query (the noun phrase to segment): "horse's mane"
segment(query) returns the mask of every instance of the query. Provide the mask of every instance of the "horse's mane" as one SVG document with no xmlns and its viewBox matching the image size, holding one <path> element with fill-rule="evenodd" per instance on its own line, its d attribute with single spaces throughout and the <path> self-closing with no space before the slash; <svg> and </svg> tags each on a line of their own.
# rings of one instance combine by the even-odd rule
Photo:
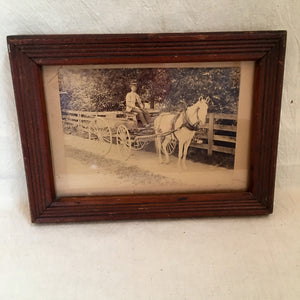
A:
<svg viewBox="0 0 300 300">
<path fill-rule="evenodd" d="M 202 100 L 198 100 L 197 102 L 188 107 L 187 106 L 187 111 L 190 110 L 197 108 L 200 108 L 207 104 L 206 102 Z"/>
</svg>

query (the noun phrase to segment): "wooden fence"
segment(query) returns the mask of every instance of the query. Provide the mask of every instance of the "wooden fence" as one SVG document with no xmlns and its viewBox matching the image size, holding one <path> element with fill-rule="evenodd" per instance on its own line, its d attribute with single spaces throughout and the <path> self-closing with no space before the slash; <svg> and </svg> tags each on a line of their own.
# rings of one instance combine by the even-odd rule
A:
<svg viewBox="0 0 300 300">
<path fill-rule="evenodd" d="M 207 154 L 211 156 L 213 152 L 220 152 L 234 155 L 235 153 L 236 136 L 237 128 L 236 124 L 237 118 L 237 114 L 226 114 L 208 113 L 206 124 L 202 125 L 200 131 L 196 133 L 194 138 L 190 146 L 196 148 L 207 150 Z M 124 118 L 124 112 L 88 112 L 68 110 L 62 110 L 62 117 L 64 125 L 70 125 L 75 127 L 82 128 L 88 131 L 89 124 L 92 119 L 97 116 L 100 117 L 104 117 L 110 119 Z M 232 125 L 221 124 L 226 123 L 226 121 Z M 223 145 L 216 145 L 219 141 Z M 199 143 L 200 140 L 203 143 Z"/>
<path fill-rule="evenodd" d="M 92 112 L 78 111 L 62 109 L 62 116 L 63 124 L 66 125 L 73 125 L 71 126 L 87 129 L 91 120 L 97 116 L 100 117 L 107 117 L 107 115 L 111 115 L 114 117 L 124 117 L 124 113 L 120 112 L 119 114 L 115 112 L 106 112 L 105 114 L 100 112 Z"/>
<path fill-rule="evenodd" d="M 237 119 L 237 114 L 223 114 L 209 113 L 207 117 L 207 123 L 200 127 L 205 130 L 205 133 L 200 132 L 195 134 L 195 139 L 191 142 L 191 147 L 194 147 L 207 150 L 208 155 L 212 155 L 213 152 L 219 152 L 231 154 L 235 154 L 236 135 L 237 129 L 236 123 Z M 227 123 L 231 123 L 234 125 L 224 125 L 224 120 L 231 120 Z M 204 141 L 201 144 L 197 143 L 197 139 Z M 216 145 L 215 142 L 222 142 L 222 146 L 220 145 Z"/>
</svg>

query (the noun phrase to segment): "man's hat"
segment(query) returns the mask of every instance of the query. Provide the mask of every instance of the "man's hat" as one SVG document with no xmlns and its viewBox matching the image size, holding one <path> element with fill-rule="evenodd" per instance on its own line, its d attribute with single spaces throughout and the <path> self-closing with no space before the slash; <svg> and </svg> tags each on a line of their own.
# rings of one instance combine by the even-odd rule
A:
<svg viewBox="0 0 300 300">
<path fill-rule="evenodd" d="M 130 82 L 130 86 L 137 86 L 137 81 L 135 80 L 131 80 Z"/>
</svg>

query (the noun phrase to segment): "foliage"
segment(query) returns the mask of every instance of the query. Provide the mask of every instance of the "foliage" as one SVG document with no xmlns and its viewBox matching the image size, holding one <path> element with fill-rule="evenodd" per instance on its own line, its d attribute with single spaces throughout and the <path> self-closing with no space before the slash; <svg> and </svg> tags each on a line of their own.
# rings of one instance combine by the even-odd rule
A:
<svg viewBox="0 0 300 300">
<path fill-rule="evenodd" d="M 61 98 L 61 104 L 62 108 L 66 109 L 86 111 L 102 111 L 125 110 L 125 95 L 130 91 L 129 82 L 136 79 L 138 86 L 137 92 L 144 102 L 148 102 L 152 107 L 156 106 L 165 111 L 178 110 L 181 102 L 184 101 L 189 105 L 195 102 L 201 96 L 210 98 L 209 111 L 213 112 L 232 113 L 237 113 L 239 92 L 240 72 L 240 68 L 135 68 L 85 69 L 78 69 L 64 68 L 59 71 L 59 87 Z"/>
</svg>

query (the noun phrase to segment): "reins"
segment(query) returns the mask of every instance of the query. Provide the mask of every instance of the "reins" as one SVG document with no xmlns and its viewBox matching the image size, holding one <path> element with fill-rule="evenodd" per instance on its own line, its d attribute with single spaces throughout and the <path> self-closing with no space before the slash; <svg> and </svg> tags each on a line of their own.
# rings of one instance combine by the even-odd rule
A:
<svg viewBox="0 0 300 300">
<path fill-rule="evenodd" d="M 185 127 L 188 129 L 192 131 L 196 131 L 197 129 L 198 124 L 199 126 L 200 121 L 197 116 L 198 121 L 193 124 L 190 121 L 187 114 L 186 113 L 187 110 L 186 110 L 183 112 L 182 113 L 184 121 L 182 125 L 181 124 L 180 128 Z M 198 106 L 195 112 L 197 114 L 200 108 Z"/>
</svg>

